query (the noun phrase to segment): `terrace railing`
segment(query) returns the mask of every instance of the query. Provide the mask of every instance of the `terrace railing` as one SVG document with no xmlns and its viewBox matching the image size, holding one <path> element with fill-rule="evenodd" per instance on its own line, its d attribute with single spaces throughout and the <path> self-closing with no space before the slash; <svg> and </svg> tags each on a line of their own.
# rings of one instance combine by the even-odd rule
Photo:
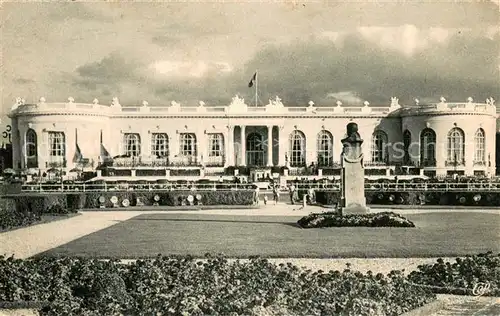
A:
<svg viewBox="0 0 500 316">
<path fill-rule="evenodd" d="M 50 184 L 43 183 L 35 184 L 23 184 L 20 191 L 24 192 L 97 192 L 135 191 L 221 191 L 231 191 L 254 190 L 257 188 L 253 184 L 219 183 L 198 183 L 194 184 L 182 183 L 74 183 L 70 184 L 66 183 Z"/>
<path fill-rule="evenodd" d="M 130 183 L 100 183 L 48 184 L 24 184 L 22 187 L 22 192 L 97 192 L 120 191 L 163 191 L 168 190 L 172 191 L 179 190 L 206 191 L 233 191 L 254 189 L 255 185 L 249 184 L 221 183 L 195 183 L 191 184 L 187 183 Z M 500 192 L 500 182 L 491 182 L 461 183 L 445 182 L 429 183 L 365 183 L 365 191 L 386 192 L 463 192 L 468 191 L 473 193 L 479 191 L 496 192 Z M 295 183 L 295 188 L 299 190 L 306 190 L 311 188 L 317 191 L 340 191 L 340 183 Z"/>
</svg>

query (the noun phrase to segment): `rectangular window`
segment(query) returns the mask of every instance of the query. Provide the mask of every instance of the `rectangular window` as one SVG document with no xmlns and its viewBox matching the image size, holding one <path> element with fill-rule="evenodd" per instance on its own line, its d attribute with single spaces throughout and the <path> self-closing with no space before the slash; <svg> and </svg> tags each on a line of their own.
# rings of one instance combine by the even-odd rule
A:
<svg viewBox="0 0 500 316">
<path fill-rule="evenodd" d="M 140 135 L 136 133 L 127 133 L 125 134 L 124 135 L 124 152 L 125 156 L 130 157 L 136 157 L 140 156 L 141 150 L 141 148 Z"/>
<path fill-rule="evenodd" d="M 169 140 L 167 134 L 163 133 L 154 133 L 152 134 L 151 143 L 151 154 L 152 156 L 157 158 L 168 157 L 169 153 Z"/>
<path fill-rule="evenodd" d="M 180 156 L 197 156 L 196 138 L 195 134 L 191 133 L 182 133 L 180 136 Z"/>
<path fill-rule="evenodd" d="M 209 152 L 208 153 L 209 157 L 222 157 L 224 154 L 223 134 L 209 134 L 208 137 Z"/>
<path fill-rule="evenodd" d="M 49 155 L 52 157 L 64 157 L 65 155 L 65 134 L 62 132 L 50 132 L 48 133 L 49 139 Z"/>
</svg>

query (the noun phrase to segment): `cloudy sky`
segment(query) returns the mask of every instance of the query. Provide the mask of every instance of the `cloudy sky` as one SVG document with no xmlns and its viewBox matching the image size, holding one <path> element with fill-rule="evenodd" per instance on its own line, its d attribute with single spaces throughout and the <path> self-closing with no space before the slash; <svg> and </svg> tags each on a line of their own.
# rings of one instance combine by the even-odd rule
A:
<svg viewBox="0 0 500 316">
<path fill-rule="evenodd" d="M 360 104 L 366 99 L 372 104 L 389 104 L 391 95 L 399 97 L 401 103 L 411 103 L 415 98 L 432 101 L 444 96 L 451 101 L 465 101 L 468 96 L 483 102 L 488 96 L 500 100 L 500 42 L 498 1 L 483 1 L 458 3 L 436 0 L 432 3 L 395 4 L 386 2 L 375 4 L 366 1 L 348 4 L 338 2 L 236 3 L 81 3 L 2 3 L 1 29 L 3 52 L 3 66 L 1 76 L 3 118 L 18 95 L 33 103 L 43 95 L 48 102 L 65 101 L 70 95 L 78 102 L 90 102 L 96 97 L 105 105 L 116 95 L 123 105 L 139 104 L 144 99 L 152 105 L 167 105 L 173 99 L 183 104 L 197 104 L 201 99 L 208 105 L 227 105 L 233 95 L 240 94 L 250 104 L 253 92 L 247 85 L 255 70 L 259 70 L 259 91 L 263 104 L 278 94 L 286 105 L 306 105 L 310 99 L 319 105 L 333 105 L 338 98 L 346 104 Z"/>
</svg>

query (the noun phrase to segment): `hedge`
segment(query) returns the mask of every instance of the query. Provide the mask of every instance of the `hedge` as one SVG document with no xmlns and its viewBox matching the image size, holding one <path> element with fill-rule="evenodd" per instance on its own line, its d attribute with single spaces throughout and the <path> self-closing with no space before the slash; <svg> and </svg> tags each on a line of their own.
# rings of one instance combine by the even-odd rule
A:
<svg viewBox="0 0 500 316">
<path fill-rule="evenodd" d="M 366 204 L 379 205 L 419 205 L 423 204 L 430 205 L 445 205 L 452 206 L 456 205 L 471 206 L 496 206 L 500 205 L 500 193 L 494 192 L 485 192 L 478 191 L 472 192 L 468 191 L 462 192 L 401 192 L 365 191 Z M 316 191 L 316 202 L 325 205 L 334 205 L 340 202 L 341 195 L 339 191 Z"/>
<path fill-rule="evenodd" d="M 139 202 L 146 206 L 158 205 L 171 206 L 189 205 L 187 199 L 189 195 L 196 197 L 197 195 L 201 196 L 201 202 L 195 199 L 194 204 L 213 205 L 251 205 L 254 203 L 256 194 L 255 190 L 221 191 L 202 191 L 178 190 L 176 191 L 127 191 L 105 192 L 81 192 L 37 194 L 10 196 L 9 199 L 13 200 L 17 211 L 22 212 L 28 210 L 32 212 L 41 214 L 56 206 L 71 211 L 82 209 L 100 208 L 101 204 L 98 199 L 103 196 L 105 199 L 104 207 L 111 208 L 115 205 L 111 202 L 111 197 L 116 196 L 118 200 L 117 205 L 122 206 L 122 202 L 126 199 L 130 202 L 130 206 L 136 206 Z M 156 196 L 160 197 L 158 203 L 153 199 Z"/>
<path fill-rule="evenodd" d="M 66 198 L 61 195 L 48 195 L 46 196 L 35 196 L 28 198 L 3 199 L 2 204 L 3 207 L 0 210 L 0 230 L 3 230 L 18 227 L 28 226 L 41 220 L 42 215 L 47 214 L 54 214 L 61 215 L 76 212 L 76 208 L 69 207 Z"/>
<path fill-rule="evenodd" d="M 401 271 L 394 271 L 386 276 L 380 274 L 353 272 L 348 267 L 344 271 L 316 272 L 302 269 L 290 263 L 276 265 L 264 259 L 254 258 L 247 262 L 237 261 L 230 263 L 223 257 L 210 257 L 204 262 L 188 257 L 158 257 L 152 260 L 138 260 L 129 264 L 121 264 L 117 261 L 104 261 L 82 258 L 40 258 L 24 260 L 0 257 L 0 283 L 3 289 L 0 293 L 0 306 L 21 301 L 41 304 L 41 315 L 354 315 L 365 316 L 400 315 L 435 300 L 436 296 L 427 288 L 409 283 Z"/>
</svg>

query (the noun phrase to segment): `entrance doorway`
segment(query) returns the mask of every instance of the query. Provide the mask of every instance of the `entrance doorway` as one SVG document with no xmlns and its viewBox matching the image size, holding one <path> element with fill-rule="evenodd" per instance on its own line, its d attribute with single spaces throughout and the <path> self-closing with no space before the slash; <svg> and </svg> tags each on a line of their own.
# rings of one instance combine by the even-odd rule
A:
<svg viewBox="0 0 500 316">
<path fill-rule="evenodd" d="M 256 132 L 254 132 L 249 134 L 246 140 L 246 158 L 247 166 L 265 166 L 264 153 L 265 155 L 263 140 L 263 136 Z"/>
</svg>

